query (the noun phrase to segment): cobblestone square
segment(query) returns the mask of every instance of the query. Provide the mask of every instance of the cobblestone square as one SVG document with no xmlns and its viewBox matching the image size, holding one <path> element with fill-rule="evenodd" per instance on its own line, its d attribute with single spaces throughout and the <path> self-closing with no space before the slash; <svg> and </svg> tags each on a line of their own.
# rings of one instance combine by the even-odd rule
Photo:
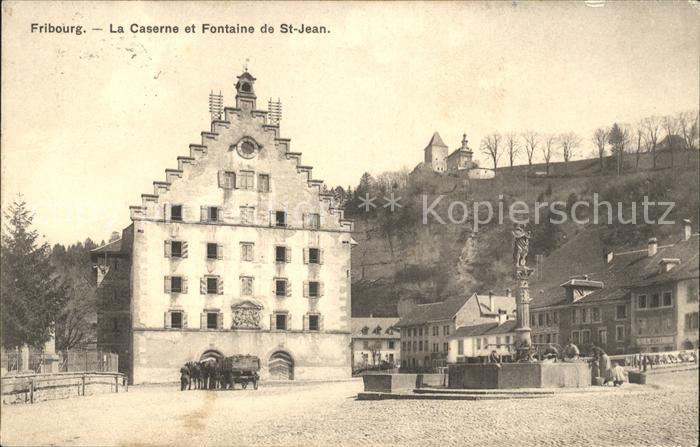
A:
<svg viewBox="0 0 700 447">
<path fill-rule="evenodd" d="M 184 445 L 211 446 L 234 445 L 416 445 L 592 445 L 609 446 L 632 445 L 694 446 L 698 444 L 698 371 L 692 371 L 650 375 L 647 386 L 625 384 L 624 388 L 594 393 L 568 393 L 546 398 L 497 401 L 438 401 L 422 400 L 364 402 L 355 400 L 356 394 L 363 389 L 361 380 L 330 383 L 263 386 L 258 390 L 178 392 L 174 386 L 154 386 L 132 387 L 128 393 L 107 394 L 27 405 L 3 406 L 0 443 L 7 445 Z"/>
</svg>

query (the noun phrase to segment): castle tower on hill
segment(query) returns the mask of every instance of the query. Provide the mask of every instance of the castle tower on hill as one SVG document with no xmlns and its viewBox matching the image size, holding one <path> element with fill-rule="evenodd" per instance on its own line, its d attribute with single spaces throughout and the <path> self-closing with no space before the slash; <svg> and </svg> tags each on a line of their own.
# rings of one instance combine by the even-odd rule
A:
<svg viewBox="0 0 700 447">
<path fill-rule="evenodd" d="M 240 354 L 260 357 L 262 379 L 330 379 L 350 377 L 351 306 L 350 267 L 352 222 L 344 218 L 342 209 L 332 208 L 332 194 L 323 193 L 323 182 L 312 177 L 312 167 L 301 163 L 301 153 L 291 151 L 291 140 L 280 136 L 279 122 L 271 122 L 266 111 L 256 109 L 255 78 L 247 71 L 237 77 L 235 107 L 224 107 L 220 118 L 212 118 L 211 129 L 201 133 L 201 143 L 189 145 L 189 155 L 177 157 L 177 169 L 165 169 L 165 181 L 154 181 L 154 192 L 142 195 L 142 204 L 130 207 L 132 224 L 124 230 L 118 243 L 110 244 L 115 252 L 95 252 L 92 259 L 107 266 L 108 270 L 100 285 L 102 296 L 109 297 L 109 312 L 103 311 L 103 319 L 119 314 L 120 339 L 112 339 L 112 321 L 108 321 L 97 342 L 120 353 L 120 370 L 128 374 L 132 383 L 177 381 L 180 367 L 187 361 Z M 110 291 L 109 274 L 122 275 L 129 286 Z M 118 259 L 120 268 L 109 268 Z"/>
<path fill-rule="evenodd" d="M 456 173 L 464 170 L 469 178 L 493 178 L 493 173 L 491 170 L 479 169 L 477 163 L 473 159 L 473 150 L 469 147 L 466 134 L 463 134 L 461 146 L 448 155 L 448 147 L 443 141 L 438 132 L 435 132 L 431 138 L 428 144 L 424 149 L 424 161 L 416 166 L 412 173 L 431 171 L 439 173 Z"/>
<path fill-rule="evenodd" d="M 448 148 L 442 140 L 438 132 L 435 132 L 424 150 L 424 161 L 425 165 L 430 167 L 437 172 L 445 172 L 447 169 L 446 161 L 448 153 Z"/>
</svg>

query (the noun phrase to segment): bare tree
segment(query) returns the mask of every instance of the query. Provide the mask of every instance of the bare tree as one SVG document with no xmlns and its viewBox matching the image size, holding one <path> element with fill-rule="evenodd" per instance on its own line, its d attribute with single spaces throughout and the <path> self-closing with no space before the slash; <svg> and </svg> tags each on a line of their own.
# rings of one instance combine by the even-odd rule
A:
<svg viewBox="0 0 700 447">
<path fill-rule="evenodd" d="M 539 137 L 537 133 L 531 130 L 529 130 L 524 132 L 522 136 L 525 142 L 524 146 L 526 153 L 528 161 L 528 166 L 532 167 L 532 161 L 535 150 L 539 142 Z"/>
<path fill-rule="evenodd" d="M 499 160 L 502 155 L 501 148 L 499 147 L 501 140 L 501 135 L 497 132 L 493 132 L 482 139 L 481 144 L 481 149 L 483 153 L 488 155 L 491 159 L 493 163 L 494 170 L 496 170 Z"/>
<path fill-rule="evenodd" d="M 552 134 L 545 136 L 543 142 L 541 149 L 546 166 L 546 171 L 548 176 L 550 173 L 550 162 L 553 151 L 556 141 L 556 136 Z"/>
<path fill-rule="evenodd" d="M 629 132 L 626 126 L 614 123 L 608 134 L 608 142 L 612 147 L 612 152 L 616 159 L 617 163 L 617 175 L 619 176 L 622 171 L 624 159 L 624 154 L 629 141 Z"/>
<path fill-rule="evenodd" d="M 600 165 L 600 169 L 601 173 L 604 172 L 604 168 L 605 148 L 607 141 L 608 134 L 608 130 L 603 128 L 599 128 L 594 131 L 594 134 L 592 140 L 595 145 L 597 149 Z"/>
<path fill-rule="evenodd" d="M 645 132 L 645 139 L 648 147 L 651 152 L 652 156 L 652 168 L 655 169 L 656 167 L 657 156 L 656 152 L 658 141 L 659 131 L 661 127 L 661 121 L 658 117 L 654 116 L 650 116 L 642 120 L 642 126 Z"/>
<path fill-rule="evenodd" d="M 635 133 L 637 141 L 636 144 L 636 153 L 635 166 L 635 170 L 639 170 L 639 165 L 641 154 L 645 150 L 646 146 L 645 135 L 645 131 L 643 127 L 643 123 L 639 123 L 634 130 L 634 135 Z"/>
<path fill-rule="evenodd" d="M 509 132 L 505 137 L 506 151 L 507 149 L 509 159 L 510 167 L 512 168 L 514 164 L 515 159 L 520 151 L 520 147 L 518 143 L 517 133 L 516 135 L 514 132 Z"/>
<path fill-rule="evenodd" d="M 678 128 L 683 139 L 684 145 L 687 152 L 688 160 L 690 162 L 692 153 L 700 146 L 698 141 L 699 135 L 699 122 L 698 122 L 700 113 L 697 110 L 693 111 L 679 112 L 677 120 Z"/>
<path fill-rule="evenodd" d="M 676 132 L 678 128 L 678 124 L 675 118 L 671 114 L 663 117 L 662 124 L 663 128 L 666 134 L 666 139 L 668 147 L 669 152 L 671 157 L 671 167 L 675 166 L 674 165 L 674 150 L 673 137 L 676 136 Z"/>
<path fill-rule="evenodd" d="M 560 135 L 558 139 L 565 165 L 565 174 L 569 175 L 568 174 L 568 164 L 574 155 L 575 152 L 581 144 L 581 139 L 573 132 L 568 132 Z"/>
</svg>

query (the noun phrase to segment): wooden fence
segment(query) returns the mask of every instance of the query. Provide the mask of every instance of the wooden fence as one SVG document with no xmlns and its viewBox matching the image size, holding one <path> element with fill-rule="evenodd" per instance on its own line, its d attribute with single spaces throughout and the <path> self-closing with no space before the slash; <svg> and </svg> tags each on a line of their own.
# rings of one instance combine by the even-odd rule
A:
<svg viewBox="0 0 700 447">
<path fill-rule="evenodd" d="M 31 374 L 16 374 L 3 376 L 0 380 L 0 390 L 3 403 L 34 403 L 39 401 L 59 399 L 112 392 L 128 392 L 128 384 L 126 376 L 120 373 L 104 372 L 70 372 L 66 373 Z"/>
</svg>

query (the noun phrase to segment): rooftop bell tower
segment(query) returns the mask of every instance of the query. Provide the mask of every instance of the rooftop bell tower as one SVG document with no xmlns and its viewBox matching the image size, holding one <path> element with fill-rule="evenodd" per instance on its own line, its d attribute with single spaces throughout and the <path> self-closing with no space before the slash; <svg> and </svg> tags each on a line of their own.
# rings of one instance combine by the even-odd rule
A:
<svg viewBox="0 0 700 447">
<path fill-rule="evenodd" d="M 237 77 L 238 81 L 236 85 L 236 108 L 243 110 L 252 110 L 256 109 L 256 100 L 257 98 L 254 91 L 255 78 L 246 70 L 243 74 Z"/>
</svg>

